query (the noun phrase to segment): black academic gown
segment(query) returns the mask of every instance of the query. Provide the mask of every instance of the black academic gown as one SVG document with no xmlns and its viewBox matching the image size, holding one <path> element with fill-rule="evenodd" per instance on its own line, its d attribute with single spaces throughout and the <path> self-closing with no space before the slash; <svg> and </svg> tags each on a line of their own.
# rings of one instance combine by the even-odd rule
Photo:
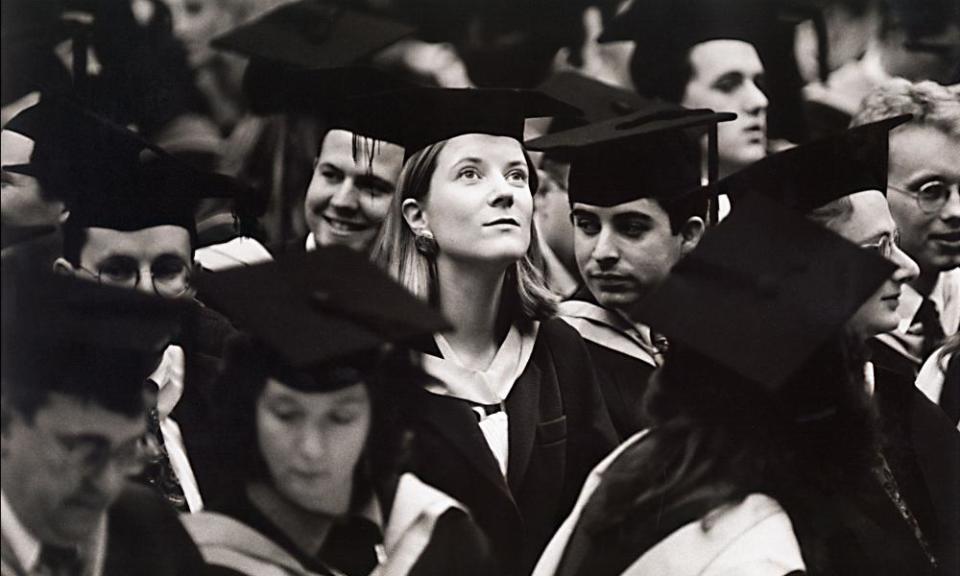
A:
<svg viewBox="0 0 960 576">
<path fill-rule="evenodd" d="M 586 343 L 587 348 L 596 370 L 598 383 L 609 411 L 615 429 L 621 442 L 649 425 L 643 415 L 642 402 L 651 375 L 657 367 L 649 360 L 639 358 L 632 352 L 637 346 L 626 336 L 618 333 L 617 326 L 598 327 L 605 332 L 604 338 L 593 338 L 590 333 L 580 332 Z M 595 307 L 598 312 L 609 314 L 593 298 L 585 288 L 581 288 L 567 301 L 577 303 L 583 306 Z M 561 315 L 563 315 L 563 305 L 561 305 Z"/>
<path fill-rule="evenodd" d="M 195 576 L 203 572 L 204 563 L 199 551 L 180 522 L 175 511 L 150 488 L 131 484 L 110 509 L 108 515 L 107 544 L 103 576 Z"/>
<path fill-rule="evenodd" d="M 915 387 L 913 375 L 882 364 L 882 358 L 874 356 L 875 400 L 880 417 L 884 453 L 898 483 L 901 492 L 933 548 L 941 567 L 941 574 L 960 575 L 960 469 L 960 434 L 940 408 Z"/>
<path fill-rule="evenodd" d="M 278 242 L 270 244 L 267 248 L 274 257 L 284 254 L 291 254 L 302 253 L 306 251 L 306 243 L 309 233 L 289 239 L 284 242 Z"/>
<path fill-rule="evenodd" d="M 205 306 L 198 306 L 198 312 L 194 318 L 195 325 L 189 328 L 177 343 L 184 348 L 186 359 L 185 380 L 183 394 L 171 413 L 181 430 L 185 448 L 202 496 L 216 494 L 221 490 L 224 482 L 231 483 L 232 479 L 222 478 L 217 435 L 218 431 L 214 428 L 213 415 L 219 393 L 215 388 L 226 343 L 237 331 L 222 313 Z"/>
<path fill-rule="evenodd" d="M 414 471 L 418 477 L 464 504 L 490 539 L 495 556 L 506 574 L 529 574 L 547 542 L 573 506 L 586 475 L 616 444 L 616 435 L 597 384 L 585 344 L 576 331 L 560 319 L 551 319 L 541 323 L 528 365 L 514 385 L 504 405 L 508 416 L 509 450 L 506 480 L 479 426 L 475 413 L 465 401 L 424 391 L 417 391 L 411 416 L 415 430 Z M 439 356 L 439 349 L 426 351 Z"/>
</svg>

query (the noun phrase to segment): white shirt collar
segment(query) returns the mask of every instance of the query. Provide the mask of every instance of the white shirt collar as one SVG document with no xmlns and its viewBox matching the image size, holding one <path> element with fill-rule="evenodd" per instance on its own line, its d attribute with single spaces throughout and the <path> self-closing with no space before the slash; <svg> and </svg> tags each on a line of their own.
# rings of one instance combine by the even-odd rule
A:
<svg viewBox="0 0 960 576">
<path fill-rule="evenodd" d="M 442 357 L 423 354 L 423 367 L 426 372 L 437 378 L 439 382 L 429 384 L 426 389 L 432 393 L 456 397 L 479 404 L 499 404 L 505 401 L 517 379 L 525 369 L 531 357 L 539 327 L 539 323 L 534 322 L 533 329 L 523 334 L 516 326 L 512 326 L 487 370 L 475 370 L 464 367 L 445 338 L 439 334 L 434 337 Z"/>
<path fill-rule="evenodd" d="M 165 350 L 159 366 L 149 378 L 158 385 L 158 396 L 157 405 L 158 415 L 161 420 L 168 417 L 183 395 L 184 385 L 185 356 L 183 349 L 176 345 L 169 345 Z"/>
<path fill-rule="evenodd" d="M 653 344 L 650 329 L 645 325 L 633 322 L 623 314 L 584 300 L 568 300 L 560 303 L 558 311 L 562 318 L 576 328 L 583 338 L 597 344 L 617 351 L 655 366 L 659 365 L 659 352 Z"/>
<path fill-rule="evenodd" d="M 315 237 L 312 232 L 308 234 L 305 243 L 305 248 L 307 252 L 316 250 L 317 246 L 317 242 Z"/>
<path fill-rule="evenodd" d="M 947 335 L 957 332 L 957 314 L 952 312 L 954 307 L 960 306 L 960 269 L 957 269 L 941 273 L 928 298 L 936 305 L 944 331 Z M 897 330 L 905 334 L 909 330 L 924 299 L 911 285 L 904 285 L 897 311 L 901 320 Z"/>
<path fill-rule="evenodd" d="M 4 540 L 8 543 L 16 558 L 17 563 L 28 573 L 32 573 L 36 568 L 41 552 L 41 544 L 27 529 L 20 521 L 10 504 L 4 492 L 0 488 L 0 524 L 2 524 L 2 532 Z"/>
</svg>

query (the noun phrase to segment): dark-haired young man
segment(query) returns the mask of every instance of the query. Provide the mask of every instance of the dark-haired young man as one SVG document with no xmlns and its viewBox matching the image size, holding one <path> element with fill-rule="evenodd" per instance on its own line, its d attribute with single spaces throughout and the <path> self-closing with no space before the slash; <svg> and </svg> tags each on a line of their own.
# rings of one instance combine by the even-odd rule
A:
<svg viewBox="0 0 960 576">
<path fill-rule="evenodd" d="M 527 146 L 570 159 L 569 191 L 576 261 L 585 285 L 559 307 L 561 315 L 583 335 L 596 367 L 599 381 L 619 437 L 626 438 L 644 427 L 641 403 L 648 378 L 658 364 L 659 352 L 649 329 L 632 317 L 640 302 L 665 279 L 674 265 L 697 245 L 706 227 L 708 193 L 701 183 L 701 158 L 699 141 L 684 132 L 731 119 L 732 115 L 679 109 L 648 113 L 643 112 L 546 136 L 529 142 Z"/>
</svg>

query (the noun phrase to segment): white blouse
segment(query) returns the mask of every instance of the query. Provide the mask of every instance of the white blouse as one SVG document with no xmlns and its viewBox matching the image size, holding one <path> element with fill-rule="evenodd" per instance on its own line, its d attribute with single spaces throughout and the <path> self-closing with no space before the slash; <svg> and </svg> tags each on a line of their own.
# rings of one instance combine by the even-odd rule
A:
<svg viewBox="0 0 960 576">
<path fill-rule="evenodd" d="M 476 370 L 465 367 L 446 339 L 440 333 L 434 336 L 442 357 L 422 354 L 423 367 L 427 373 L 435 377 L 437 382 L 428 384 L 426 388 L 431 393 L 459 398 L 479 405 L 499 405 L 500 410 L 490 414 L 481 406 L 475 407 L 480 427 L 490 449 L 500 466 L 501 473 L 506 477 L 509 451 L 508 418 L 504 404 L 515 383 L 528 364 L 535 344 L 539 323 L 534 323 L 533 329 L 526 333 L 521 332 L 516 326 L 512 326 L 488 368 L 484 370 Z"/>
</svg>

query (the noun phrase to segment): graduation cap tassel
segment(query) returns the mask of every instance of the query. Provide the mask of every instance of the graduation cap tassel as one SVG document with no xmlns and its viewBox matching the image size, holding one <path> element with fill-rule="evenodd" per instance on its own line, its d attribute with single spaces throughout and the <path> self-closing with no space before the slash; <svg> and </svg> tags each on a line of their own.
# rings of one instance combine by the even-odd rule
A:
<svg viewBox="0 0 960 576">
<path fill-rule="evenodd" d="M 89 101 L 88 51 L 89 45 L 88 31 L 85 25 L 77 23 L 75 27 L 72 36 L 72 72 L 74 91 L 79 101 L 83 104 L 88 105 Z"/>
<path fill-rule="evenodd" d="M 825 19 L 821 10 L 816 10 L 812 15 L 812 20 L 817 38 L 817 57 L 818 75 L 821 82 L 826 84 L 830 75 L 829 64 L 829 42 Z"/>
<path fill-rule="evenodd" d="M 709 224 L 714 225 L 719 222 L 719 204 L 716 192 L 717 183 L 719 176 L 718 133 L 717 124 L 710 124 L 708 135 L 707 158 L 708 197 L 711 199 L 710 204 Z"/>
</svg>

